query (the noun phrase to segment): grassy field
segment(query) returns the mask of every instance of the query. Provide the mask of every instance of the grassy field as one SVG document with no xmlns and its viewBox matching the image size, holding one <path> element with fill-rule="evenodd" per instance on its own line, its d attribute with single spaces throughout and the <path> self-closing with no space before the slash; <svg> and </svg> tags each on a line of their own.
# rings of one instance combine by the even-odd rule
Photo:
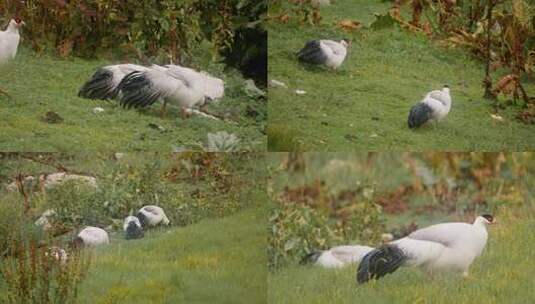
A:
<svg viewBox="0 0 535 304">
<path fill-rule="evenodd" d="M 93 254 L 94 261 L 88 276 L 81 286 L 80 295 L 80 303 L 264 303 L 266 298 L 266 267 L 264 225 L 260 224 L 265 220 L 263 208 L 247 210 L 233 216 L 222 219 L 203 220 L 197 224 L 186 227 L 155 231 L 147 234 L 144 239 L 135 241 L 125 241 L 121 235 L 112 236 L 111 245 L 99 248 Z"/>
<path fill-rule="evenodd" d="M 467 51 L 443 48 L 425 37 L 407 32 L 396 27 L 379 30 L 365 29 L 350 33 L 344 32 L 334 26 L 335 22 L 345 19 L 357 20 L 368 26 L 375 18 L 374 13 L 385 13 L 391 3 L 377 0 L 362 1 L 338 0 L 332 5 L 321 9 L 321 26 L 298 25 L 294 18 L 286 24 L 272 22 L 269 27 L 269 78 L 284 82 L 289 88 L 269 88 L 269 107 L 268 146 L 271 151 L 298 149 L 320 151 L 375 150 L 389 149 L 402 150 L 477 150 L 508 151 L 529 150 L 535 146 L 535 125 L 525 125 L 514 119 L 521 106 L 509 107 L 498 114 L 504 117 L 503 123 L 491 119 L 492 108 L 489 102 L 482 98 L 483 64 L 471 58 Z M 343 37 L 352 38 L 353 44 L 345 62 L 336 73 L 298 63 L 294 55 L 309 39 L 338 39 Z M 415 131 L 407 128 L 407 118 L 410 107 L 421 99 L 428 91 L 441 88 L 445 84 L 450 85 L 453 102 L 451 113 L 438 127 L 427 126 Z M 531 96 L 535 91 L 535 85 L 531 82 L 525 85 Z M 306 95 L 296 95 L 295 90 L 306 90 Z"/>
<path fill-rule="evenodd" d="M 270 184 L 270 190 L 274 199 L 273 210 L 290 210 L 288 218 L 295 219 L 296 224 L 270 219 L 268 243 L 272 252 L 280 259 L 268 275 L 268 302 L 274 303 L 531 303 L 535 297 L 531 277 L 535 269 L 533 248 L 535 244 L 535 190 L 531 186 L 535 180 L 535 162 L 531 153 L 502 154 L 508 161 L 499 164 L 497 154 L 477 153 L 453 153 L 457 158 L 448 159 L 445 153 L 391 153 L 374 154 L 358 153 L 304 153 L 302 170 L 290 172 L 279 164 L 286 164 L 285 155 L 280 153 L 270 155 L 269 163 L 273 173 Z M 346 244 L 357 244 L 375 246 L 379 244 L 342 236 L 338 238 L 327 237 L 322 231 L 337 231 L 333 228 L 326 230 L 328 225 L 338 228 L 348 224 L 347 214 L 342 211 L 349 209 L 355 215 L 362 206 L 363 198 L 358 196 L 352 200 L 353 206 L 344 200 L 328 201 L 329 214 L 340 214 L 347 221 L 337 221 L 337 216 L 331 215 L 329 222 L 319 222 L 317 216 L 306 223 L 298 223 L 300 218 L 308 216 L 310 211 L 300 213 L 300 208 L 289 209 L 282 207 L 305 205 L 311 206 L 311 210 L 324 210 L 322 204 L 328 195 L 334 196 L 357 188 L 373 189 L 372 200 L 379 202 L 379 196 L 400 207 L 399 212 L 389 212 L 386 207 L 382 208 L 381 220 L 384 225 L 382 232 L 389 232 L 413 222 L 422 228 L 432 224 L 450 221 L 470 221 L 470 214 L 493 213 L 498 223 L 488 227 L 489 241 L 484 252 L 472 265 L 469 279 L 464 279 L 455 274 L 440 274 L 431 279 L 417 269 L 402 268 L 380 280 L 358 286 L 356 282 L 356 266 L 335 270 L 297 264 L 304 255 L 303 248 L 309 246 L 306 252 Z M 438 193 L 439 187 L 429 185 L 426 189 L 412 192 L 405 197 L 395 198 L 389 195 L 413 184 L 419 179 L 438 184 L 446 182 L 452 185 L 448 195 Z M 502 168 L 493 178 L 484 179 L 482 188 L 475 187 L 477 171 L 489 164 Z M 290 193 L 289 189 L 302 189 L 303 197 L 314 198 L 314 191 L 320 191 L 315 200 L 307 202 L 294 194 L 295 200 L 280 201 L 281 194 Z M 418 165 L 417 172 L 429 172 L 416 177 L 407 165 L 412 160 Z M 452 169 L 454 163 L 463 164 L 461 173 Z M 275 246 L 284 244 L 285 257 Z M 325 181 L 321 188 L 314 188 L 318 180 Z M 461 177 L 469 171 L 476 173 L 468 178 Z M 358 221 L 365 223 L 367 214 Z M 441 208 L 453 204 L 453 209 Z M 273 218 L 280 213 L 272 212 Z M 373 160 L 370 166 L 370 155 Z"/>
<path fill-rule="evenodd" d="M 208 133 L 222 131 L 235 134 L 240 140 L 239 150 L 265 150 L 267 139 L 263 133 L 266 115 L 266 103 L 248 97 L 243 91 L 243 79 L 235 71 L 224 74 L 215 70 L 217 76 L 222 77 L 226 83 L 226 96 L 219 104 L 211 106 L 211 111 L 228 117 L 230 121 L 216 121 L 208 118 L 194 117 L 184 120 L 180 118 L 178 109 L 169 109 L 166 118 L 160 118 L 160 106 L 156 105 L 144 111 L 125 110 L 112 102 L 86 100 L 77 97 L 77 92 L 84 82 L 88 80 L 97 68 L 115 62 L 108 60 L 61 59 L 47 56 L 37 57 L 30 51 L 22 47 L 15 60 L 0 69 L 0 88 L 8 92 L 14 99 L 10 100 L 5 96 L 0 94 L 0 151 L 136 151 L 140 150 L 163 151 L 172 151 L 178 147 L 189 149 L 199 149 L 198 145 L 204 143 Z M 49 123 L 40 119 L 49 111 L 53 111 L 63 118 L 62 123 Z M 106 112 L 95 114 L 91 110 L 96 107 L 102 107 Z M 209 67 L 210 71 L 219 69 Z"/>
<path fill-rule="evenodd" d="M 497 214 L 498 225 L 489 227 L 489 242 L 483 254 L 474 263 L 471 268 L 471 276 L 466 280 L 452 274 L 447 274 L 430 279 L 416 269 L 402 268 L 393 274 L 387 276 L 380 280 L 364 285 L 356 286 L 356 266 L 338 270 L 328 270 L 312 267 L 291 267 L 269 275 L 268 284 L 268 298 L 270 303 L 532 303 L 535 298 L 535 291 L 532 287 L 532 275 L 535 270 L 533 246 L 535 246 L 535 210 L 531 209 L 515 213 L 504 211 Z"/>
</svg>

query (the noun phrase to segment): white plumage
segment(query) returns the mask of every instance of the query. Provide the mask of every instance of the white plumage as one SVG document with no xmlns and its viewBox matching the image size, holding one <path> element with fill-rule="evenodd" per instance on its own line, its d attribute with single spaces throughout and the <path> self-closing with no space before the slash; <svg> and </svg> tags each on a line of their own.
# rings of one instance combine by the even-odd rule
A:
<svg viewBox="0 0 535 304">
<path fill-rule="evenodd" d="M 108 234 L 105 230 L 97 227 L 89 226 L 80 231 L 75 240 L 75 243 L 81 243 L 87 246 L 92 247 L 107 244 L 109 243 L 109 239 Z"/>
<path fill-rule="evenodd" d="M 20 40 L 19 28 L 26 23 L 17 18 L 11 19 L 5 31 L 0 31 L 0 65 L 10 60 L 15 58 Z"/>
<path fill-rule="evenodd" d="M 198 72 L 192 69 L 176 65 L 169 65 L 165 66 L 169 69 L 169 73 L 179 79 L 191 84 L 191 86 L 198 90 L 200 90 L 209 101 L 215 101 L 222 98 L 224 95 L 224 84 L 223 80 L 212 76 L 205 72 L 204 71 Z"/>
<path fill-rule="evenodd" d="M 134 72 L 124 77 L 119 87 L 122 93 L 120 104 L 127 108 L 138 108 L 150 106 L 157 101 L 163 101 L 163 108 L 162 113 L 165 112 L 165 107 L 167 103 L 174 104 L 181 108 L 183 116 L 186 116 L 186 110 L 203 105 L 208 101 L 222 97 L 224 92 L 224 86 L 222 80 L 212 77 L 205 73 L 200 73 L 193 70 L 174 65 L 170 65 L 166 67 L 153 66 L 149 70 Z"/>
<path fill-rule="evenodd" d="M 367 254 L 362 260 L 358 270 L 357 279 L 360 284 L 374 278 L 379 278 L 394 271 L 401 266 L 417 266 L 429 273 L 437 271 L 453 271 L 462 272 L 464 276 L 468 275 L 469 268 L 475 258 L 481 254 L 486 245 L 488 236 L 486 225 L 494 223 L 494 218 L 490 215 L 477 216 L 473 224 L 463 223 L 444 223 L 417 230 L 406 237 L 392 242 Z"/>
<path fill-rule="evenodd" d="M 411 108 L 408 120 L 409 129 L 419 127 L 429 121 L 433 121 L 438 122 L 448 115 L 450 111 L 452 102 L 450 94 L 450 90 L 448 86 L 444 86 L 442 90 L 434 90 L 426 94 L 424 98 L 417 104 Z"/>
<path fill-rule="evenodd" d="M 344 39 L 339 41 L 327 40 L 314 40 L 307 42 L 305 46 L 298 53 L 298 59 L 301 61 L 313 64 L 324 65 L 329 68 L 336 69 L 343 63 L 347 55 L 347 50 L 350 45 L 350 40 Z"/>
<path fill-rule="evenodd" d="M 302 262 L 310 262 L 315 265 L 320 266 L 326 268 L 341 268 L 349 265 L 356 264 L 360 263 L 361 259 L 368 253 L 375 249 L 375 248 L 367 246 L 357 245 L 346 245 L 342 246 L 338 246 L 330 248 L 329 250 L 314 252 L 308 255 L 304 258 Z"/>
<path fill-rule="evenodd" d="M 160 225 L 158 224 L 162 223 L 167 226 L 170 222 L 162 208 L 154 205 L 148 205 L 141 208 L 138 212 L 136 216 L 140 222 L 143 227 Z"/>
</svg>

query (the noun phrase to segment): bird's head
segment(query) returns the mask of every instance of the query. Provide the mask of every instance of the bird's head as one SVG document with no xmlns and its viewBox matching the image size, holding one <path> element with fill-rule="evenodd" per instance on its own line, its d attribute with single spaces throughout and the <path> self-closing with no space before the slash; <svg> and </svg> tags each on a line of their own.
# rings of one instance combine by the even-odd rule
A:
<svg viewBox="0 0 535 304">
<path fill-rule="evenodd" d="M 444 85 L 442 91 L 449 93 L 450 92 L 450 88 L 449 85 L 445 84 Z"/>
<path fill-rule="evenodd" d="M 20 19 L 21 18 L 16 17 L 10 20 L 9 26 L 14 28 L 18 29 L 24 25 L 25 25 L 25 22 Z"/>
<path fill-rule="evenodd" d="M 475 220 L 485 224 L 489 225 L 497 223 L 493 215 L 487 214 L 481 214 L 483 215 L 477 216 L 479 217 Z"/>
<path fill-rule="evenodd" d="M 344 38 L 340 40 L 340 43 L 346 47 L 346 48 L 350 47 L 352 43 L 350 39 L 346 38 Z"/>
</svg>

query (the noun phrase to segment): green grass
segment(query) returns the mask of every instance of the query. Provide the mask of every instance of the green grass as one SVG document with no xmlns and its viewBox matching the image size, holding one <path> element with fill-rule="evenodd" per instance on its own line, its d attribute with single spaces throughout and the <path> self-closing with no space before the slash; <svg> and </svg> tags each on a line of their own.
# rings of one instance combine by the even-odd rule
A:
<svg viewBox="0 0 535 304">
<path fill-rule="evenodd" d="M 147 110 L 140 111 L 123 109 L 112 102 L 87 100 L 77 97 L 77 92 L 84 82 L 88 80 L 98 67 L 118 62 L 109 60 L 60 59 L 46 55 L 39 57 L 23 47 L 19 52 L 15 60 L 0 68 L 0 88 L 8 92 L 14 99 L 10 100 L 5 96 L 0 94 L 0 151 L 136 151 L 140 150 L 163 151 L 172 151 L 175 147 L 198 148 L 198 144 L 205 142 L 208 132 L 225 131 L 236 134 L 240 139 L 239 150 L 265 150 L 267 139 L 263 133 L 266 108 L 265 103 L 249 99 L 242 90 L 243 80 L 236 72 L 216 72 L 217 76 L 223 77 L 226 83 L 226 96 L 219 104 L 211 106 L 211 111 L 229 116 L 234 122 L 215 121 L 211 119 L 196 117 L 184 120 L 180 118 L 178 109 L 169 109 L 165 119 L 160 118 L 160 105 L 155 105 Z M 41 117 L 48 111 L 55 111 L 65 120 L 61 123 L 53 124 L 42 121 Z M 260 114 L 254 118 L 246 114 L 248 105 Z M 97 115 L 91 112 L 94 107 L 103 107 L 106 111 Z M 164 127 L 164 131 L 149 127 L 149 123 Z"/>
<path fill-rule="evenodd" d="M 402 268 L 380 280 L 357 286 L 356 281 L 356 267 L 353 266 L 338 270 L 328 270 L 315 267 L 290 267 L 269 275 L 268 284 L 268 298 L 270 303 L 392 303 L 532 303 L 535 296 L 532 277 L 535 270 L 534 257 L 535 235 L 533 231 L 535 227 L 535 210 L 533 208 L 517 213 L 503 210 L 497 215 L 498 224 L 489 228 L 489 242 L 483 254 L 472 264 L 470 278 L 464 279 L 454 274 L 445 274 L 430 278 L 416 269 Z"/>
<path fill-rule="evenodd" d="M 269 27 L 269 78 L 285 82 L 289 88 L 270 88 L 269 93 L 269 106 L 268 147 L 270 151 L 295 149 L 321 151 L 374 150 L 481 150 L 502 151 L 529 150 L 535 147 L 535 125 L 525 125 L 514 119 L 521 106 L 512 106 L 499 112 L 506 121 L 498 123 L 491 118 L 492 108 L 489 102 L 482 98 L 483 64 L 470 57 L 467 51 L 458 49 L 446 49 L 425 37 L 394 27 L 377 31 L 365 29 L 350 34 L 333 27 L 335 22 L 344 19 L 358 20 L 367 25 L 374 20 L 373 13 L 385 13 L 391 3 L 377 0 L 371 1 L 338 0 L 332 5 L 321 9 L 322 22 L 320 26 L 300 25 L 293 19 L 287 24 L 272 22 Z M 310 39 L 336 38 L 348 37 L 354 40 L 344 65 L 336 72 L 300 64 L 293 55 Z M 450 85 L 453 102 L 451 113 L 438 127 L 427 126 L 417 130 L 407 129 L 407 118 L 410 107 L 421 99 L 428 91 L 441 88 L 445 84 Z M 532 81 L 524 85 L 532 96 L 535 91 L 535 86 Z M 297 89 L 307 91 L 305 95 L 294 94 Z"/>
<path fill-rule="evenodd" d="M 96 249 L 92 255 L 94 259 L 88 276 L 80 288 L 80 303 L 264 303 L 266 298 L 266 266 L 264 224 L 264 208 L 256 208 L 247 210 L 225 219 L 203 220 L 197 224 L 182 228 L 164 229 L 147 233 L 144 239 L 133 241 L 125 241 L 122 235 L 113 235 L 110 245 Z"/>
</svg>

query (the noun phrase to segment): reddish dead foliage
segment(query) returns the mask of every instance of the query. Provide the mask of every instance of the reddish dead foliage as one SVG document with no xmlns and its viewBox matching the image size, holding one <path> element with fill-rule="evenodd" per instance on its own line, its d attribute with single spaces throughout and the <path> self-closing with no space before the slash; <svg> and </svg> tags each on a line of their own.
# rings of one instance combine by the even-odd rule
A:
<svg viewBox="0 0 535 304">
<path fill-rule="evenodd" d="M 384 194 L 376 200 L 376 203 L 382 206 L 385 213 L 393 214 L 397 214 L 405 212 L 408 209 L 409 205 L 407 201 L 408 196 L 415 192 L 412 186 L 402 186 L 392 192 L 389 192 Z"/>
</svg>

